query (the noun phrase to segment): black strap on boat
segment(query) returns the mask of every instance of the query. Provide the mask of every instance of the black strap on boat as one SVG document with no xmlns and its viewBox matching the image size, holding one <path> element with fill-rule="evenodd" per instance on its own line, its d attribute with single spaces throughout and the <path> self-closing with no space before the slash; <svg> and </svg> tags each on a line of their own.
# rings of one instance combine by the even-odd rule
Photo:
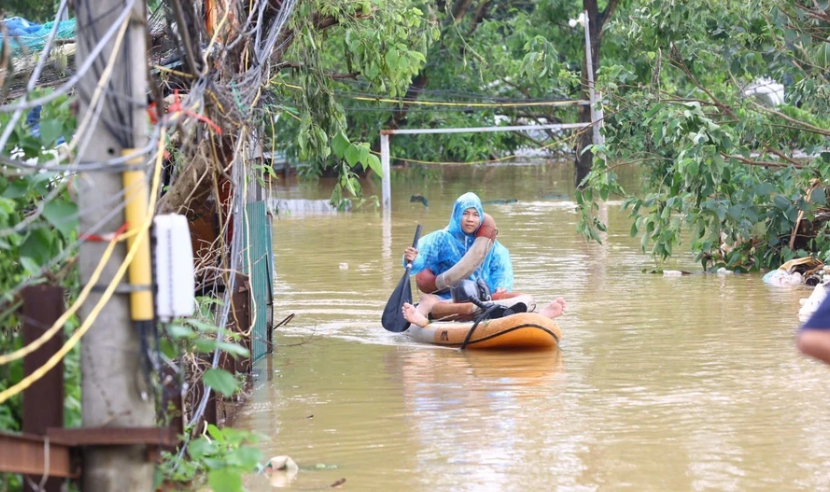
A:
<svg viewBox="0 0 830 492">
<path fill-rule="evenodd" d="M 474 332 L 482 320 L 488 319 L 488 315 L 493 311 L 500 305 L 496 304 L 489 304 L 489 305 L 482 303 L 476 299 L 471 299 L 473 303 L 484 310 L 481 315 L 476 318 L 473 325 L 468 332 L 465 338 L 460 347 L 460 350 L 464 350 L 470 341 Z"/>
</svg>

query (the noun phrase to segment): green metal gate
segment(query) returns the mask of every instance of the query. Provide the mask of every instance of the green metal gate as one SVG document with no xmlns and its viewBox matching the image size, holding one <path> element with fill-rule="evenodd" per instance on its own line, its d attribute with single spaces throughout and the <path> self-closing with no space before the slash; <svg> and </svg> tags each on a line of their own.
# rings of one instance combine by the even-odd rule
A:
<svg viewBox="0 0 830 492">
<path fill-rule="evenodd" d="M 246 204 L 246 211 L 243 222 L 243 240 L 244 250 L 243 273 L 249 276 L 251 288 L 251 318 L 253 322 L 251 350 L 251 364 L 255 363 L 267 353 L 268 331 L 269 324 L 268 315 L 268 306 L 272 303 L 273 259 L 272 233 L 271 224 L 266 212 L 266 204 L 263 200 Z"/>
</svg>

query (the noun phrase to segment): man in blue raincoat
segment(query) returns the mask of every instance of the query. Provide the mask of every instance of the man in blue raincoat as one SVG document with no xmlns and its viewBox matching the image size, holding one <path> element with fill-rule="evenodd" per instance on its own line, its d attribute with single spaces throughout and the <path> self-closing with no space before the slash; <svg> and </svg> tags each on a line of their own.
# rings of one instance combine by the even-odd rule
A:
<svg viewBox="0 0 830 492">
<path fill-rule="evenodd" d="M 436 275 L 442 274 L 459 262 L 473 245 L 484 214 L 481 201 L 477 195 L 468 191 L 456 200 L 448 226 L 423 237 L 417 242 L 417 248 L 408 247 L 404 253 L 404 264 L 411 262 L 413 275 L 429 268 Z M 493 294 L 501 294 L 513 290 L 513 270 L 509 252 L 497 239 L 480 265 L 467 279 L 475 281 L 483 280 Z M 404 315 L 407 320 L 423 327 L 435 303 L 449 301 L 449 295 L 422 294 L 418 308 L 406 304 L 404 308 Z M 565 302 L 560 297 L 539 313 L 553 318 L 564 313 Z"/>
</svg>

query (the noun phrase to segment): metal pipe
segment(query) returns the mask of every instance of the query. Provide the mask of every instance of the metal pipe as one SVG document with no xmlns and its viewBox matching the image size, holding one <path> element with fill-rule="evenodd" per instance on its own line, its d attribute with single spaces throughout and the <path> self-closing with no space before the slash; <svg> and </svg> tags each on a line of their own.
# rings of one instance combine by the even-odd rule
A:
<svg viewBox="0 0 830 492">
<path fill-rule="evenodd" d="M 383 157 L 383 137 L 390 135 L 434 134 L 447 133 L 470 133 L 493 132 L 530 130 L 554 130 L 577 129 L 587 127 L 591 125 L 587 123 L 572 123 L 570 124 L 532 125 L 512 126 L 476 127 L 468 128 L 451 128 L 419 129 L 397 129 L 381 130 L 381 152 Z"/>
</svg>

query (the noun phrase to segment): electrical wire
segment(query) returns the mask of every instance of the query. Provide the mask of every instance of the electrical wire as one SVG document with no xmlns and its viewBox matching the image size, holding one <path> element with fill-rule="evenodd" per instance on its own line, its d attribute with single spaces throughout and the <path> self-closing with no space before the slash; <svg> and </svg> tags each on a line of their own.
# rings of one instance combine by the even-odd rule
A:
<svg viewBox="0 0 830 492">
<path fill-rule="evenodd" d="M 129 15 L 132 8 L 137 0 L 126 0 L 127 4 L 119 16 L 113 23 L 104 36 L 90 52 L 82 65 L 70 79 L 48 95 L 29 101 L 25 101 L 14 104 L 4 105 L 0 105 L 0 113 L 16 111 L 19 109 L 31 109 L 42 105 L 52 101 L 69 92 L 75 85 L 86 73 L 109 41 L 115 34 L 121 24 Z M 4 146 L 6 142 L 0 139 L 0 143 Z"/>
<path fill-rule="evenodd" d="M 51 48 L 52 43 L 59 27 L 59 21 L 67 7 L 68 0 L 61 0 L 52 29 L 51 29 L 44 46 L 40 54 L 40 57 L 36 66 L 30 77 L 26 87 L 26 93 L 23 97 L 24 102 L 29 93 L 33 91 L 37 84 Z M 23 107 L 15 110 L 10 121 L 0 137 L 0 152 L 5 148 L 6 144 L 23 113 Z"/>
<path fill-rule="evenodd" d="M 333 91 L 336 95 L 359 101 L 391 103 L 395 104 L 404 105 L 442 106 L 453 107 L 476 108 L 498 108 L 521 107 L 550 107 L 576 105 L 580 105 L 585 103 L 585 101 L 579 100 L 554 100 L 490 103 L 464 102 L 438 101 L 431 101 L 408 99 L 400 99 L 351 95 L 347 93 L 340 93 Z M 284 86 L 294 90 L 302 90 L 302 87 L 279 81 L 273 83 L 279 86 Z"/>
<path fill-rule="evenodd" d="M 0 404 L 25 390 L 41 378 L 59 362 L 70 351 L 75 347 L 82 337 L 86 334 L 110 299 L 124 276 L 132 260 L 137 253 L 144 237 L 147 233 L 152 223 L 153 215 L 160 179 L 163 157 L 164 132 L 162 132 L 159 151 L 154 172 L 147 218 L 137 231 L 136 240 L 127 253 L 124 260 L 99 300 L 79 328 L 61 348 L 43 365 L 24 378 L 18 383 L 0 393 Z"/>
<path fill-rule="evenodd" d="M 86 284 L 73 304 L 54 322 L 52 326 L 48 329 L 35 340 L 15 351 L 11 353 L 0 356 L 0 365 L 4 365 L 24 357 L 34 352 L 42 346 L 61 330 L 69 318 L 76 313 L 81 306 L 86 300 L 89 294 L 96 285 L 117 244 L 131 234 L 130 232 L 113 237 L 110 241 L 99 262 Z"/>
</svg>

